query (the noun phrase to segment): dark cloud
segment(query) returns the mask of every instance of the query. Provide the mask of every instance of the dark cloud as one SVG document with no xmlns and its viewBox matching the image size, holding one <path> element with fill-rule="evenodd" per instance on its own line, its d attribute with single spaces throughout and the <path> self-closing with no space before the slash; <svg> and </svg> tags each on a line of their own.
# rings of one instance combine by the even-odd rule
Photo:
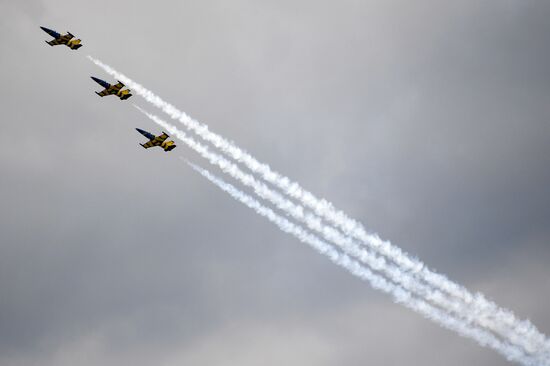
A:
<svg viewBox="0 0 550 366">
<path fill-rule="evenodd" d="M 0 1 L 3 52 L 0 62 L 3 85 L 0 91 L 3 113 L 0 140 L 0 200 L 0 363 L 8 365 L 121 364 L 298 364 L 302 365 L 365 364 L 470 364 L 501 365 L 502 358 L 396 305 L 217 190 L 187 168 L 178 155 L 203 163 L 182 145 L 171 154 L 142 150 L 137 144 L 142 138 L 133 128 L 159 130 L 130 106 L 132 101 L 151 109 L 138 97 L 126 102 L 94 96 L 97 86 L 88 76 L 108 77 L 83 57 L 88 53 L 116 67 L 313 191 L 331 200 L 370 228 L 458 281 L 533 320 L 547 334 L 550 330 L 548 289 L 550 166 L 548 18 L 550 7 L 536 1 L 462 2 L 347 1 L 324 5 L 312 1 L 239 2 L 79 2 Z M 81 37 L 85 46 L 77 52 L 46 46 L 40 24 Z"/>
</svg>

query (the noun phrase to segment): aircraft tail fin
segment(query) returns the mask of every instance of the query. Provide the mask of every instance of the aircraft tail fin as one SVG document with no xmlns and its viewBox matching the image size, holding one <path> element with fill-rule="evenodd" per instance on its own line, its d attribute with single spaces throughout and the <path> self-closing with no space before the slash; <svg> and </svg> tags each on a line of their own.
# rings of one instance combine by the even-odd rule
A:
<svg viewBox="0 0 550 366">
<path fill-rule="evenodd" d="M 163 147 L 165 152 L 168 152 L 172 150 L 176 147 L 176 143 L 175 145 L 174 141 L 167 141 L 166 143 L 161 146 Z"/>
</svg>

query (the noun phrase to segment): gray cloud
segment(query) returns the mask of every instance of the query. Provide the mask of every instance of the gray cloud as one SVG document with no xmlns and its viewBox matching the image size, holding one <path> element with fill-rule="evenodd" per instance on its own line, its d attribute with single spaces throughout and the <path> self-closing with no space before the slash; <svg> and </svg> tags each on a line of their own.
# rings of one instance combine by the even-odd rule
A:
<svg viewBox="0 0 550 366">
<path fill-rule="evenodd" d="M 550 180 L 549 79 L 548 6 L 532 1 L 442 3 L 433 1 L 410 2 L 347 1 L 323 5 L 310 1 L 261 3 L 250 1 L 151 2 L 61 1 L 0 2 L 3 52 L 0 63 L 3 86 L 0 91 L 3 112 L 0 139 L 0 200 L 0 365 L 161 363 L 262 364 L 376 364 L 503 364 L 502 358 L 399 307 L 216 190 L 182 164 L 177 156 L 198 157 L 181 146 L 171 154 L 141 150 L 135 127 L 158 130 L 125 102 L 95 96 L 89 75 L 105 76 L 82 56 L 91 54 L 111 64 L 323 197 L 328 198 L 370 228 L 474 290 L 480 290 L 524 317 L 529 317 L 547 334 L 550 330 L 548 287 Z M 40 24 L 81 37 L 85 46 L 77 52 L 47 46 Z"/>
</svg>

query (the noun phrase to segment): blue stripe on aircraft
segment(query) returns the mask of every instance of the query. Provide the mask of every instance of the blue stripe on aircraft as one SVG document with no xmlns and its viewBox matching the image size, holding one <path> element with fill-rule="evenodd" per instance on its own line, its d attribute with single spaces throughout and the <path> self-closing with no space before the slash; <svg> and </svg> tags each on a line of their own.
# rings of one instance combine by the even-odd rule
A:
<svg viewBox="0 0 550 366">
<path fill-rule="evenodd" d="M 152 134 L 148 132 L 138 128 L 136 128 L 136 130 L 146 137 L 151 140 L 155 138 L 156 137 Z"/>
<path fill-rule="evenodd" d="M 100 79 L 96 78 L 92 76 L 91 77 L 92 79 L 105 88 L 109 88 L 110 86 L 110 84 Z"/>
<path fill-rule="evenodd" d="M 57 39 L 58 38 L 62 36 L 58 33 L 50 29 L 40 26 L 40 28 L 51 36 Z"/>
</svg>

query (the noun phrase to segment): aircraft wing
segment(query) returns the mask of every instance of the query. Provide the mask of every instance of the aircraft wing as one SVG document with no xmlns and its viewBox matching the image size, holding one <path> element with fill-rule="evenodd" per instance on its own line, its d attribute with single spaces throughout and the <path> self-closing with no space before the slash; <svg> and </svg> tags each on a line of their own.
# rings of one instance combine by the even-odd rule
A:
<svg viewBox="0 0 550 366">
<path fill-rule="evenodd" d="M 169 136 L 164 132 L 162 134 L 156 137 L 155 136 L 155 140 L 159 142 L 159 144 L 160 144 L 166 140 Z"/>
<path fill-rule="evenodd" d="M 148 148 L 156 146 L 153 141 L 155 140 L 151 140 L 143 144 L 140 145 L 147 149 Z"/>
<path fill-rule="evenodd" d="M 66 42 L 70 41 L 73 37 L 73 35 L 69 33 L 66 34 L 61 36 L 61 41 Z"/>
<path fill-rule="evenodd" d="M 63 44 L 65 43 L 60 39 L 62 38 L 57 38 L 59 39 L 55 39 L 50 41 L 47 41 L 45 42 L 52 46 Z"/>
<path fill-rule="evenodd" d="M 123 83 L 119 81 L 117 84 L 113 85 L 112 84 L 112 88 L 116 91 L 118 91 L 124 87 L 124 84 Z"/>
<path fill-rule="evenodd" d="M 109 92 L 109 88 L 106 88 L 100 92 L 97 92 L 95 93 L 102 97 L 105 96 L 112 94 Z"/>
</svg>

